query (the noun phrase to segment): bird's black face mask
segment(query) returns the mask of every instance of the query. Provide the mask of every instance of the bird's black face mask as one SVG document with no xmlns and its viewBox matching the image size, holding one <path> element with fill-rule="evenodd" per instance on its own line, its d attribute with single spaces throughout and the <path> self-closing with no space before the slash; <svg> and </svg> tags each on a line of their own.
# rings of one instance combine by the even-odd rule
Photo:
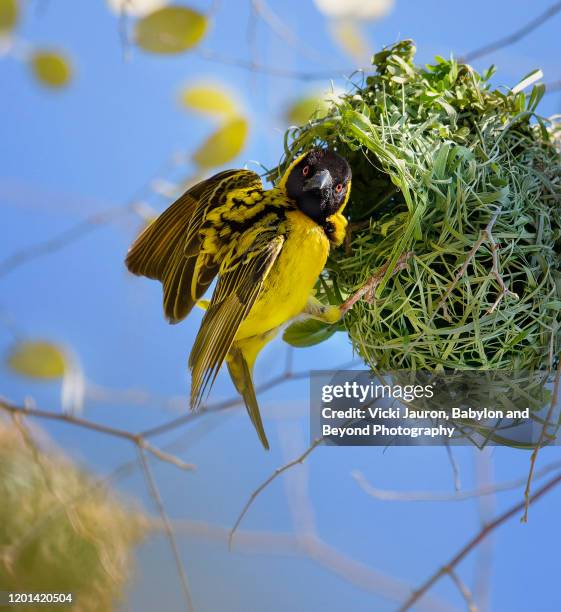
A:
<svg viewBox="0 0 561 612">
<path fill-rule="evenodd" d="M 302 157 L 293 167 L 286 181 L 286 189 L 288 197 L 296 202 L 297 207 L 305 214 L 317 223 L 323 225 L 328 217 L 337 212 L 345 203 L 350 186 L 351 170 L 347 161 L 336 153 L 326 149 L 314 149 Z"/>
</svg>

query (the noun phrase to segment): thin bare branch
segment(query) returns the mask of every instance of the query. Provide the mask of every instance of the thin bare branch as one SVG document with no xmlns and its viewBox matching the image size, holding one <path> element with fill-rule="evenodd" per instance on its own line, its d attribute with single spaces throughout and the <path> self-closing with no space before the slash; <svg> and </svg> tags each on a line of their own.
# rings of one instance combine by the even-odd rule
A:
<svg viewBox="0 0 561 612">
<path fill-rule="evenodd" d="M 446 492 L 416 491 L 399 491 L 376 488 L 368 481 L 362 472 L 354 470 L 351 474 L 354 479 L 366 494 L 377 500 L 394 502 L 458 502 L 521 488 L 527 483 L 527 476 L 523 476 L 517 479 L 502 482 L 469 490 L 457 491 L 452 493 Z M 561 460 L 549 464 L 535 473 L 534 479 L 538 480 L 550 473 L 561 469 Z"/>
<path fill-rule="evenodd" d="M 282 483 L 284 486 L 292 527 L 296 534 L 309 536 L 317 534 L 316 518 L 309 487 L 310 468 L 308 463 L 302 463 L 300 469 L 287 471 Z M 278 437 L 282 454 L 283 460 L 293 457 L 302 449 L 306 447 L 305 432 L 298 421 L 293 420 L 280 423 L 278 427 Z"/>
<path fill-rule="evenodd" d="M 0 397 L 0 409 L 1 409 L 13 415 L 24 415 L 38 418 L 58 421 L 130 441 L 138 447 L 152 454 L 161 460 L 171 464 L 183 470 L 192 471 L 195 469 L 195 465 L 184 462 L 180 459 L 161 450 L 151 444 L 140 434 L 136 434 L 125 430 L 119 429 L 106 425 L 89 421 L 83 418 L 68 414 L 52 412 L 28 406 L 18 406 Z"/>
<path fill-rule="evenodd" d="M 548 83 L 545 84 L 545 94 L 557 92 L 561 90 L 561 80 L 560 80 Z"/>
<path fill-rule="evenodd" d="M 446 446 L 445 446 L 447 454 L 452 471 L 455 492 L 461 491 L 461 484 L 460 469 L 452 450 L 450 444 L 446 443 Z"/>
<path fill-rule="evenodd" d="M 498 50 L 511 45 L 519 41 L 548 21 L 561 11 L 561 2 L 556 2 L 551 5 L 542 13 L 533 19 L 529 21 L 523 26 L 512 33 L 488 44 L 469 52 L 460 58 L 460 61 L 469 62 L 473 60 L 490 54 Z"/>
<path fill-rule="evenodd" d="M 68 229 L 53 237 L 17 251 L 0 261 L 0 277 L 4 276 L 23 265 L 42 256 L 53 253 L 81 239 L 101 227 L 105 226 L 119 218 L 131 214 L 137 215 L 142 214 L 142 208 L 139 204 L 147 193 L 152 193 L 153 178 L 137 189 L 127 204 L 111 208 L 103 212 L 95 213 L 78 222 Z M 187 158 L 182 154 L 175 153 L 162 166 L 158 174 L 160 176 L 185 163 Z"/>
<path fill-rule="evenodd" d="M 238 527 L 251 506 L 256 499 L 264 489 L 284 472 L 298 464 L 302 463 L 315 449 L 323 440 L 323 436 L 313 441 L 311 445 L 301 454 L 295 459 L 278 468 L 253 492 L 242 510 L 230 532 L 228 542 L 231 549 L 233 537 Z"/>
<path fill-rule="evenodd" d="M 149 438 L 166 433 L 189 423 L 198 418 L 203 414 L 226 410 L 243 405 L 243 401 L 239 395 L 237 395 L 224 401 L 204 406 L 197 412 L 189 412 L 176 418 L 167 421 L 157 426 L 142 431 L 140 435 L 145 438 Z M 289 372 L 285 372 L 282 374 L 274 377 L 256 388 L 256 394 L 262 393 L 284 383 L 305 378 L 309 376 L 309 370 L 295 373 Z"/>
<path fill-rule="evenodd" d="M 174 557 L 182 588 L 188 612 L 194 612 L 194 607 L 187 577 L 185 571 L 172 525 L 167 514 L 160 492 L 143 448 L 139 447 L 138 451 L 140 461 L 143 471 L 148 489 L 152 497 L 160 515 L 161 520 L 168 538 Z"/>
<path fill-rule="evenodd" d="M 554 387 L 550 404 L 547 415 L 545 420 L 537 443 L 531 455 L 530 462 L 530 466 L 524 496 L 525 498 L 524 513 L 520 521 L 526 523 L 528 519 L 528 515 L 530 500 L 530 495 L 532 480 L 534 475 L 535 467 L 539 451 L 548 436 L 547 429 L 551 422 L 552 415 L 558 400 L 561 375 L 561 357 L 560 355 L 558 365 L 555 376 Z"/>
<path fill-rule="evenodd" d="M 401 602 L 410 590 L 410 586 L 406 582 L 363 563 L 334 548 L 313 534 L 298 534 L 239 529 L 236 533 L 235 553 L 253 554 L 285 557 L 290 556 L 309 559 L 350 584 L 367 592 L 375 594 L 391 601 Z M 227 527 L 189 519 L 179 519 L 173 521 L 175 532 L 181 535 L 218 543 L 227 542 L 229 535 Z M 455 608 L 438 597 L 429 594 L 418 606 L 419 612 L 452 612 Z"/>
<path fill-rule="evenodd" d="M 465 601 L 468 612 L 476 612 L 479 610 L 475 604 L 471 593 L 467 586 L 463 582 L 452 568 L 448 568 L 447 572 L 450 577 L 458 589 L 464 600 Z"/>
<path fill-rule="evenodd" d="M 252 12 L 257 15 L 268 25 L 271 30 L 289 46 L 299 51 L 302 56 L 315 61 L 325 64 L 325 56 L 307 44 L 296 35 L 294 27 L 287 26 L 268 4 L 265 0 L 251 0 Z"/>
<path fill-rule="evenodd" d="M 481 612 L 486 612 L 491 609 L 491 590 L 493 579 L 493 567 L 494 537 L 489 537 L 478 547 L 473 575 L 473 598 Z M 495 486 L 494 477 L 493 453 L 489 446 L 481 450 L 473 448 L 473 453 L 475 464 L 475 480 L 477 488 Z M 480 526 L 485 526 L 497 512 L 496 494 L 487 496 L 482 496 L 477 499 L 477 508 Z"/>
<path fill-rule="evenodd" d="M 118 22 L 119 36 L 123 54 L 123 61 L 129 61 L 131 57 L 131 43 L 129 29 L 129 21 L 131 5 L 131 0 L 123 0 L 118 17 Z"/>
<path fill-rule="evenodd" d="M 77 241 L 117 218 L 126 214 L 130 213 L 130 207 L 126 206 L 108 210 L 104 212 L 94 214 L 80 221 L 70 228 L 53 237 L 29 247 L 25 247 L 13 253 L 0 261 L 0 277 L 5 276 L 19 267 L 24 264 L 48 254 L 55 252 Z"/>
<path fill-rule="evenodd" d="M 370 67 L 359 69 L 334 69 L 327 71 L 308 72 L 292 70 L 278 67 L 274 67 L 241 58 L 236 58 L 228 55 L 224 55 L 208 49 L 201 49 L 194 51 L 200 58 L 217 63 L 235 67 L 252 72 L 259 73 L 274 77 L 305 81 L 318 81 L 322 80 L 327 81 L 331 79 L 345 78 L 349 75 L 358 71 L 369 72 L 374 70 Z"/>
<path fill-rule="evenodd" d="M 502 513 L 489 523 L 481 528 L 477 534 L 466 543 L 448 562 L 435 572 L 416 590 L 411 595 L 403 605 L 399 608 L 399 612 L 404 612 L 411 609 L 429 590 L 441 577 L 448 573 L 453 569 L 492 532 L 513 517 L 525 507 L 526 501 L 521 501 Z M 534 503 L 540 498 L 558 485 L 561 481 L 561 472 L 555 476 L 534 493 L 528 500 L 528 504 Z"/>
</svg>

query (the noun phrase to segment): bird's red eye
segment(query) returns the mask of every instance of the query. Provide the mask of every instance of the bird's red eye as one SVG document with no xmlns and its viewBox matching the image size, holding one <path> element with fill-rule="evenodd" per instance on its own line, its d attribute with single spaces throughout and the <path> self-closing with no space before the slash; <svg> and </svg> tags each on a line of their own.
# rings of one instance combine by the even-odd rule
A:
<svg viewBox="0 0 561 612">
<path fill-rule="evenodd" d="M 303 176 L 308 176 L 310 170 L 310 166 L 309 165 L 305 165 L 302 171 Z"/>
<path fill-rule="evenodd" d="M 335 189 L 337 193 L 340 193 L 343 189 L 343 184 L 340 183 L 336 185 Z"/>
</svg>

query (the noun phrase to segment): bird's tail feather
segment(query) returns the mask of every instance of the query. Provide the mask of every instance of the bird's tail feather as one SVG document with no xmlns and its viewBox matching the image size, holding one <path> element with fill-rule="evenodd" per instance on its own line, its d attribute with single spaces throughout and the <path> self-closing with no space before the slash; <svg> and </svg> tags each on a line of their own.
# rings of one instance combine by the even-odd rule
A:
<svg viewBox="0 0 561 612">
<path fill-rule="evenodd" d="M 227 363 L 230 375 L 238 392 L 243 396 L 247 411 L 254 426 L 265 449 L 269 450 L 269 445 L 261 417 L 252 380 L 250 368 L 241 350 L 236 347 L 231 347 L 227 359 Z"/>
</svg>

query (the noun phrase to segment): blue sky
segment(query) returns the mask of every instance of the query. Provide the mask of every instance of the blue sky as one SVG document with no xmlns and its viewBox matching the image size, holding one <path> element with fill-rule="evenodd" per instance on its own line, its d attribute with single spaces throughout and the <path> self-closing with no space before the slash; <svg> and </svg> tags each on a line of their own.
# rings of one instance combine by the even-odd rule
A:
<svg viewBox="0 0 561 612">
<path fill-rule="evenodd" d="M 162 172 L 175 152 L 191 152 L 213 129 L 213 123 L 182 110 L 177 97 L 182 86 L 204 78 L 222 82 L 236 93 L 252 123 L 250 139 L 237 165 L 258 161 L 270 167 L 280 159 L 285 125 L 282 113 L 291 99 L 330 87 L 328 80 L 311 83 L 262 75 L 202 59 L 197 52 L 162 58 L 133 49 L 131 59 L 124 61 L 117 20 L 101 1 L 73 2 L 29 2 L 17 35 L 29 42 L 62 48 L 71 56 L 77 77 L 67 90 L 55 93 L 39 88 L 19 60 L 0 57 L 0 203 L 3 212 L 0 258 L 60 233 L 95 212 L 125 205 L 139 194 L 159 211 L 167 202 L 144 187 L 154 178 L 181 179 L 194 172 L 188 165 Z M 125 216 L 59 251 L 35 260 L 1 279 L 0 309 L 30 337 L 48 338 L 73 347 L 90 381 L 110 389 L 142 388 L 159 397 L 180 396 L 187 390 L 186 358 L 200 319 L 197 312 L 180 326 L 169 326 L 162 318 L 158 284 L 129 276 L 122 265 L 125 252 L 138 227 L 138 219 Z M 479 524 L 477 503 L 385 503 L 368 498 L 350 475 L 358 469 L 381 489 L 452 491 L 452 472 L 444 449 L 319 448 L 297 475 L 274 483 L 253 506 L 242 528 L 293 533 L 288 493 L 308 487 L 319 534 L 326 543 L 356 561 L 417 586 L 476 531 Z M 273 450 L 264 454 L 243 411 L 210 416 L 174 434 L 185 442 L 179 455 L 198 464 L 197 474 L 182 474 L 169 465 L 153 464 L 170 516 L 230 527 L 251 491 L 278 466 L 299 453 L 307 445 L 307 381 L 277 387 L 261 398 Z M 310 559 L 281 555 L 229 553 L 223 543 L 181 534 L 181 547 L 198 612 L 252 610 L 285 611 L 394 610 L 395 602 L 346 581 Z M 428 62 L 435 55 L 459 55 L 515 29 L 547 7 L 548 1 L 450 2 L 399 0 L 386 19 L 364 26 L 372 50 L 404 37 L 416 40 L 419 62 Z M 531 523 L 522 527 L 516 518 L 493 536 L 490 596 L 493 610 L 559 610 L 555 527 L 561 491 L 554 491 L 531 510 Z M 309 0 L 269 3 L 299 37 L 326 59 L 322 63 L 305 58 L 258 20 L 255 44 L 262 64 L 305 72 L 355 66 L 330 39 L 326 20 Z M 474 63 L 479 68 L 496 63 L 495 84 L 513 85 L 533 68 L 542 67 L 547 82 L 561 79 L 561 15 L 519 43 Z M 181 591 L 165 540 L 155 535 L 139 549 L 136 575 L 123 608 L 141 612 L 157 609 L 181 610 Z M 43 424 L 58 444 L 78 460 L 102 475 L 134 455 L 128 444 L 65 426 Z M 229 57 L 250 59 L 247 36 L 249 1 L 220 2 L 210 30 L 201 47 Z M 156 401 L 142 407 L 115 400 L 87 404 L 86 417 L 135 431 L 170 417 Z M 497 480 L 525 475 L 529 458 L 526 452 L 494 448 L 491 458 L 477 462 L 470 448 L 456 450 L 464 488 L 475 486 L 476 467 L 494 470 Z M 295 352 L 295 370 L 334 367 L 353 358 L 346 338 L 341 333 L 320 347 Z M 58 409 L 59 386 L 31 383 L 0 368 L 0 393 L 17 401 L 30 394 L 45 408 Z M 286 348 L 277 340 L 261 356 L 255 376 L 262 381 L 283 368 Z M 154 512 L 139 473 L 119 483 L 119 487 Z M 463 602 L 446 578 L 433 591 L 460 610 Z M 482 562 L 475 553 L 458 569 L 470 587 Z M 545 96 L 540 111 L 545 115 L 561 112 L 561 93 Z M 214 400 L 231 396 L 232 386 L 223 375 L 212 392 Z M 498 511 L 517 500 L 520 493 L 505 493 L 494 502 Z M 0 351 L 6 351 L 14 339 L 6 326 L 0 326 Z M 557 448 L 540 453 L 540 465 L 558 458 Z M 211 3 L 193 0 L 189 5 L 207 11 Z"/>
</svg>

